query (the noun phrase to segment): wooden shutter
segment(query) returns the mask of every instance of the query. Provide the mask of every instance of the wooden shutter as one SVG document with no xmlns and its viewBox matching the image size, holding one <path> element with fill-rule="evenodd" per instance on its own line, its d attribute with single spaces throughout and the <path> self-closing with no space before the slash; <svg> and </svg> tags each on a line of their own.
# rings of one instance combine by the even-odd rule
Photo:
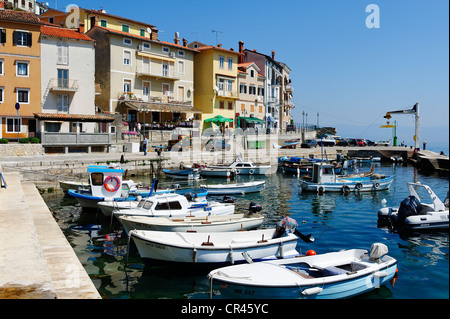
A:
<svg viewBox="0 0 450 319">
<path fill-rule="evenodd" d="M 26 45 L 30 47 L 32 46 L 32 33 L 27 33 L 27 43 Z"/>
<path fill-rule="evenodd" d="M 17 31 L 13 31 L 13 45 L 17 45 L 18 39 L 18 33 Z"/>
<path fill-rule="evenodd" d="M 6 30 L 4 29 L 0 29 L 0 43 L 6 43 Z"/>
</svg>

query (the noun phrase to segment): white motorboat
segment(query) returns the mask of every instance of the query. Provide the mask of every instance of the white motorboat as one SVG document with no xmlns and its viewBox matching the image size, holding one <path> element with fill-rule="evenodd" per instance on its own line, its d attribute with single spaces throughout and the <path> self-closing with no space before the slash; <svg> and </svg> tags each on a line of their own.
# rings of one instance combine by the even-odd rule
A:
<svg viewBox="0 0 450 319">
<path fill-rule="evenodd" d="M 295 234 L 289 234 L 274 239 L 275 229 L 263 229 L 257 230 L 230 232 L 215 232 L 193 233 L 169 232 L 133 230 L 128 233 L 135 243 L 141 257 L 146 264 L 154 264 L 168 262 L 172 262 L 190 264 L 201 264 L 205 265 L 214 264 L 231 264 L 243 262 L 250 256 L 253 260 L 263 260 L 293 257 L 299 253 L 295 250 L 298 238 Z"/>
<path fill-rule="evenodd" d="M 121 216 L 138 216 L 161 217 L 177 217 L 194 216 L 196 217 L 214 215 L 227 215 L 234 214 L 235 206 L 232 204 L 202 200 L 196 201 L 189 201 L 185 196 L 178 194 L 156 194 L 156 195 L 142 199 L 138 204 L 136 208 L 126 209 L 121 209 L 113 210 L 113 214 L 118 218 Z"/>
<path fill-rule="evenodd" d="M 219 268 L 212 271 L 208 274 L 211 286 L 211 291 L 218 290 L 222 298 L 231 299 L 330 299 L 347 298 L 367 292 L 380 287 L 388 282 L 395 283 L 396 278 L 397 262 L 394 258 L 384 255 L 389 251 L 384 244 L 377 243 L 372 245 L 369 256 L 367 250 L 357 249 L 271 261 L 256 262 Z"/>
<path fill-rule="evenodd" d="M 230 178 L 235 176 L 236 174 L 236 169 L 228 168 L 216 168 L 208 167 L 204 167 L 200 169 L 200 175 L 203 177 L 223 177 Z"/>
<path fill-rule="evenodd" d="M 64 193 L 67 193 L 69 189 L 76 190 L 81 187 L 84 188 L 88 188 L 90 187 L 90 183 L 87 181 L 58 181 L 60 187 Z"/>
<path fill-rule="evenodd" d="M 228 165 L 212 165 L 207 167 L 212 168 L 217 169 L 215 168 L 224 169 L 222 168 L 234 169 L 236 170 L 236 174 L 241 175 L 264 175 L 270 170 L 271 166 L 272 165 L 255 165 L 253 162 L 249 161 L 243 161 L 241 157 L 242 156 L 238 156 L 236 160 L 234 162 L 227 166 Z"/>
<path fill-rule="evenodd" d="M 429 186 L 419 183 L 407 183 L 407 187 L 410 195 L 406 199 L 401 202 L 400 207 L 383 207 L 378 212 L 378 221 L 380 225 L 390 222 L 394 228 L 405 231 L 410 230 L 416 231 L 425 230 L 442 230 L 449 229 L 449 219 L 448 192 L 447 194 L 446 205 L 442 202 Z M 421 201 L 426 195 L 431 202 L 425 203 Z M 418 193 L 419 189 L 426 190 Z M 424 195 L 421 198 L 418 194 Z"/>
<path fill-rule="evenodd" d="M 179 218 L 157 217 L 125 216 L 121 216 L 119 219 L 127 234 L 133 229 L 142 230 L 162 231 L 183 232 L 229 232 L 243 230 L 255 229 L 261 226 L 264 220 L 264 216 L 252 217 L 244 217 L 244 214 L 233 214 L 231 215 L 214 215 L 202 217 L 185 217 Z"/>
<path fill-rule="evenodd" d="M 354 191 L 359 192 L 385 190 L 389 188 L 393 181 L 393 176 L 385 176 L 380 174 L 354 175 L 344 176 L 346 175 L 336 175 L 333 165 L 328 163 L 314 163 L 313 168 L 312 177 L 309 179 L 304 178 L 299 181 L 299 184 L 303 191 L 311 191 L 320 193 L 329 192 L 341 192 L 345 194 Z"/>
<path fill-rule="evenodd" d="M 222 195 L 243 194 L 256 192 L 260 192 L 263 187 L 264 189 L 265 181 L 256 181 L 252 182 L 249 182 L 229 184 L 202 185 L 200 187 L 207 189 L 209 195 Z"/>
</svg>

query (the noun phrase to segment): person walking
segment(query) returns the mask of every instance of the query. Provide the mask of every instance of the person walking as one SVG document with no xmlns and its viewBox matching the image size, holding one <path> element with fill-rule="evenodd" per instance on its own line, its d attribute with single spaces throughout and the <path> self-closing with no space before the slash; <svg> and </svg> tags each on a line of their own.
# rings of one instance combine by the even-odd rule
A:
<svg viewBox="0 0 450 319">
<path fill-rule="evenodd" d="M 148 141 L 147 136 L 145 136 L 143 141 L 143 145 L 144 157 L 147 153 L 147 149 Z"/>
<path fill-rule="evenodd" d="M 425 138 L 423 141 L 423 150 L 426 150 L 427 141 Z"/>
</svg>

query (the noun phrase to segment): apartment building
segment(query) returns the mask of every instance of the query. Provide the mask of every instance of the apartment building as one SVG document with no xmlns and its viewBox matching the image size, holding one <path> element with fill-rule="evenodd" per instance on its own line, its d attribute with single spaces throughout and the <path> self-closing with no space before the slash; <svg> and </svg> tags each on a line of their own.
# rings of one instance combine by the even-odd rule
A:
<svg viewBox="0 0 450 319">
<path fill-rule="evenodd" d="M 230 50 L 223 48 L 219 43 L 217 46 L 207 45 L 196 41 L 189 44 L 188 46 L 201 52 L 195 56 L 194 66 L 195 68 L 194 77 L 195 93 L 194 106 L 202 111 L 202 128 L 208 128 L 212 124 L 203 121 L 216 116 L 221 115 L 234 121 L 226 124 L 230 128 L 235 127 L 236 119 L 236 102 L 239 98 L 238 89 L 238 59 L 240 53 L 230 49 Z"/>
<path fill-rule="evenodd" d="M 13 140 L 24 137 L 35 137 L 37 127 L 34 113 L 41 112 L 41 72 L 40 29 L 41 23 L 34 13 L 29 12 L 9 10 L 0 10 L 0 127 L 0 138 L 5 138 Z"/>
</svg>

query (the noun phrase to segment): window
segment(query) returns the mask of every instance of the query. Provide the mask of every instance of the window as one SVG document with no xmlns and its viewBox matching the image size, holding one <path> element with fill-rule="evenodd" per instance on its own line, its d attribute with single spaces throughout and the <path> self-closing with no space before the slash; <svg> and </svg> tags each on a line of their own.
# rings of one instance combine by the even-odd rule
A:
<svg viewBox="0 0 450 319">
<path fill-rule="evenodd" d="M 224 101 L 219 101 L 219 107 L 220 109 L 224 109 Z"/>
<path fill-rule="evenodd" d="M 0 76 L 4 75 L 3 71 L 4 67 L 3 66 L 4 64 L 3 59 L 0 59 Z"/>
<path fill-rule="evenodd" d="M 123 64 L 129 66 L 131 65 L 131 52 L 126 50 L 124 50 L 123 53 Z"/>
<path fill-rule="evenodd" d="M 69 80 L 68 74 L 68 70 L 66 69 L 58 69 L 58 87 L 61 88 L 68 88 Z"/>
<path fill-rule="evenodd" d="M 128 38 L 124 38 L 123 40 L 123 44 L 130 46 L 132 45 L 132 40 Z"/>
<path fill-rule="evenodd" d="M 220 91 L 223 91 L 225 88 L 225 83 L 224 79 L 218 79 L 218 87 Z"/>
<path fill-rule="evenodd" d="M 228 70 L 231 70 L 229 71 L 233 70 L 233 60 L 232 58 L 228 58 Z"/>
<path fill-rule="evenodd" d="M 162 61 L 162 76 L 166 77 L 168 76 L 169 66 L 167 62 L 168 61 Z"/>
<path fill-rule="evenodd" d="M 123 86 L 124 84 L 124 92 L 132 92 L 131 87 L 131 80 L 124 79 Z"/>
<path fill-rule="evenodd" d="M 252 103 L 250 106 L 250 111 L 251 113 L 255 112 L 255 107 Z"/>
<path fill-rule="evenodd" d="M 231 92 L 232 90 L 233 81 L 232 80 L 228 80 L 227 83 L 228 84 L 227 87 L 227 91 Z"/>
<path fill-rule="evenodd" d="M 92 185 L 97 186 L 102 186 L 103 184 L 104 177 L 103 173 L 91 173 L 91 179 Z"/>
<path fill-rule="evenodd" d="M 150 82 L 146 81 L 143 81 L 143 96 L 148 96 L 146 97 L 150 96 Z"/>
<path fill-rule="evenodd" d="M 16 67 L 16 75 L 19 76 L 27 76 L 29 75 L 28 68 L 28 62 L 17 62 Z"/>
<path fill-rule="evenodd" d="M 4 96 L 3 98 L 4 94 L 4 87 L 0 87 L 0 103 L 4 103 Z"/>
<path fill-rule="evenodd" d="M 233 110 L 233 102 L 229 101 L 228 104 L 228 110 Z"/>
<path fill-rule="evenodd" d="M 32 43 L 32 34 L 28 32 L 20 31 L 14 31 L 13 34 L 13 43 L 14 45 L 23 46 L 28 46 L 30 47 Z"/>
<path fill-rule="evenodd" d="M 146 50 L 150 50 L 151 48 L 151 47 L 150 43 L 144 42 L 142 44 L 143 49 Z"/>
<path fill-rule="evenodd" d="M 6 43 L 6 30 L 4 29 L 0 29 L 0 44 L 2 44 Z"/>
<path fill-rule="evenodd" d="M 146 33 L 145 29 L 140 29 L 140 36 L 145 37 Z"/>
<path fill-rule="evenodd" d="M 178 73 L 182 75 L 185 73 L 184 62 L 185 61 L 178 61 Z"/>
<path fill-rule="evenodd" d="M 255 77 L 255 73 L 254 70 L 250 70 L 250 77 L 254 78 Z"/>
<path fill-rule="evenodd" d="M 155 210 L 180 210 L 182 209 L 181 204 L 177 201 L 173 201 L 171 202 L 166 202 L 158 203 L 155 208 Z"/>
<path fill-rule="evenodd" d="M 224 67 L 224 58 L 223 56 L 219 56 L 219 68 L 223 69 Z"/>
<path fill-rule="evenodd" d="M 57 110 L 60 112 L 68 112 L 69 104 L 69 96 L 66 94 L 58 94 L 57 97 Z"/>
<path fill-rule="evenodd" d="M 162 52 L 167 53 L 171 52 L 169 51 L 171 50 L 167 47 L 162 47 Z"/>
<path fill-rule="evenodd" d="M 242 83 L 240 85 L 240 93 L 242 94 L 246 94 L 247 92 L 247 88 L 246 84 Z"/>
<path fill-rule="evenodd" d="M 256 95 L 256 87 L 254 85 L 250 85 L 249 88 L 249 94 L 254 95 Z"/>
<path fill-rule="evenodd" d="M 181 50 L 178 50 L 178 56 L 184 57 L 185 56 L 185 52 Z"/>
<path fill-rule="evenodd" d="M 49 17 L 48 21 L 50 21 L 48 22 L 53 24 L 54 22 L 54 17 Z"/>
<path fill-rule="evenodd" d="M 102 20 L 104 19 L 100 20 L 100 24 L 101 26 L 106 28 L 107 26 L 107 20 Z"/>
<path fill-rule="evenodd" d="M 69 55 L 68 45 L 64 44 L 58 44 L 57 47 L 57 64 L 63 65 L 67 65 L 68 63 L 68 53 Z"/>
<path fill-rule="evenodd" d="M 122 31 L 125 32 L 129 33 L 129 26 L 124 24 L 122 24 Z"/>
<path fill-rule="evenodd" d="M 29 104 L 29 89 L 17 89 L 17 102 L 25 104 Z"/>
<path fill-rule="evenodd" d="M 45 122 L 45 132 L 60 132 L 61 127 L 61 123 L 49 122 Z"/>
<path fill-rule="evenodd" d="M 264 88 L 260 86 L 258 88 L 258 95 L 260 96 L 264 96 Z"/>
<path fill-rule="evenodd" d="M 20 133 L 21 121 L 21 119 L 13 118 L 7 118 L 6 121 L 6 132 L 9 133 Z"/>
<path fill-rule="evenodd" d="M 241 104 L 241 112 L 244 112 L 245 110 L 245 104 Z"/>
<path fill-rule="evenodd" d="M 261 104 L 259 107 L 259 113 L 262 113 L 263 112 L 263 108 Z"/>
</svg>

